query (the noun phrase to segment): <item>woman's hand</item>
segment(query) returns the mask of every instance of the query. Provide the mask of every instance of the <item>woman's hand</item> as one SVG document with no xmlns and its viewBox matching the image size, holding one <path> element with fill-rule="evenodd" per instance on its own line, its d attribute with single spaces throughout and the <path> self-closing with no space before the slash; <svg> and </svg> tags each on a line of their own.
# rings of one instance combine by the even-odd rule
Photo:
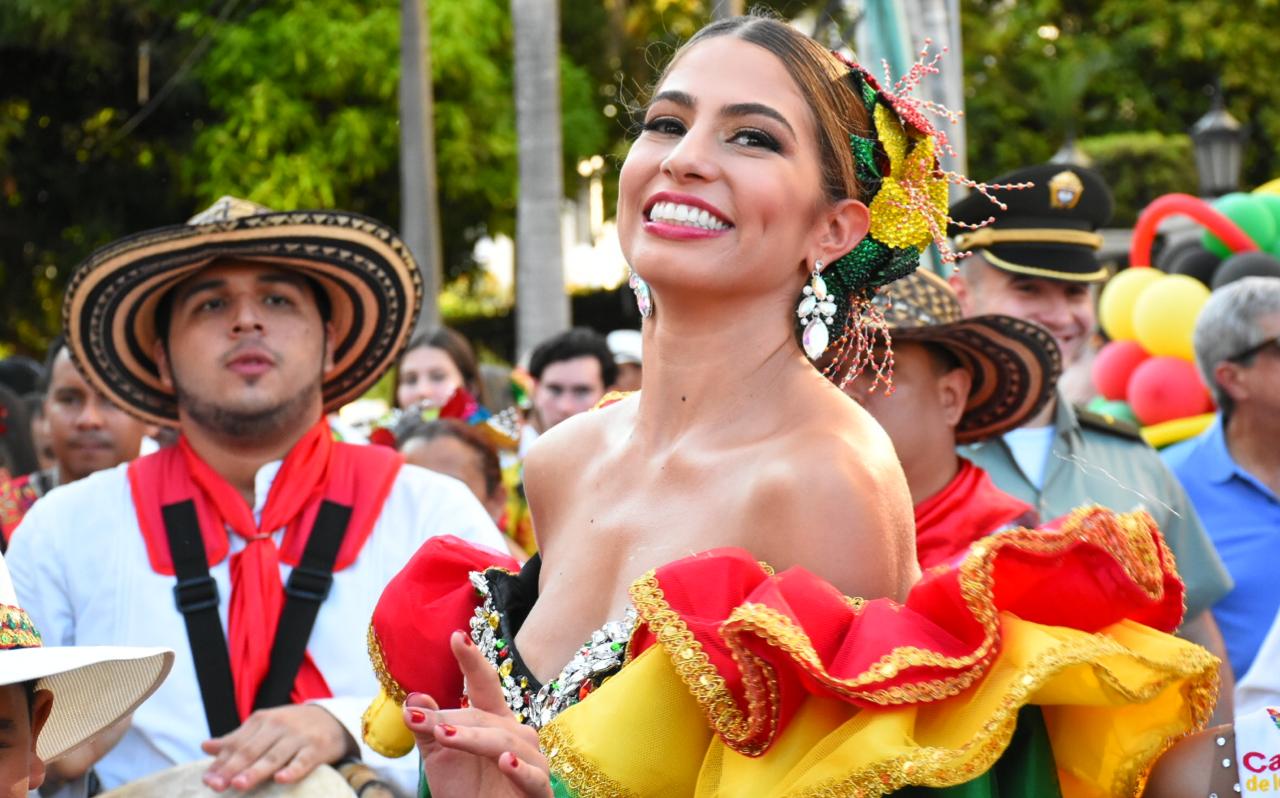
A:
<svg viewBox="0 0 1280 798">
<path fill-rule="evenodd" d="M 547 762 L 538 749 L 537 732 L 517 721 L 505 702 L 496 672 L 464 631 L 451 635 L 450 647 L 464 676 L 470 703 L 468 708 L 442 711 L 430 696 L 418 693 L 410 694 L 405 703 L 405 722 L 415 737 L 432 798 L 471 798 L 475 796 L 517 796 L 525 798 L 547 798 L 552 795 Z"/>
</svg>

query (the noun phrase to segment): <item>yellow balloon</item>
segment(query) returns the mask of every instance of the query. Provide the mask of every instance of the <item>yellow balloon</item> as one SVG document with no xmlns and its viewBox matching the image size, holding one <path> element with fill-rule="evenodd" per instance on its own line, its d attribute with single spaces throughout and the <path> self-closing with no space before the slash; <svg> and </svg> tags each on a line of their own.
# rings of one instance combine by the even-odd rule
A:
<svg viewBox="0 0 1280 798">
<path fill-rule="evenodd" d="M 1177 274 L 1164 276 L 1147 286 L 1138 296 L 1134 305 L 1132 323 L 1138 342 L 1152 355 L 1177 357 L 1194 361 L 1193 333 L 1196 320 L 1210 293 L 1204 285 L 1190 276 Z"/>
<path fill-rule="evenodd" d="M 1280 194 L 1280 178 L 1276 178 L 1256 188 L 1253 193 Z"/>
<path fill-rule="evenodd" d="M 1132 267 L 1119 272 L 1104 286 L 1099 299 L 1099 320 L 1103 329 L 1111 340 L 1138 340 L 1133 325 L 1133 314 L 1135 301 L 1145 288 L 1164 277 L 1163 272 L 1151 267 Z"/>
</svg>

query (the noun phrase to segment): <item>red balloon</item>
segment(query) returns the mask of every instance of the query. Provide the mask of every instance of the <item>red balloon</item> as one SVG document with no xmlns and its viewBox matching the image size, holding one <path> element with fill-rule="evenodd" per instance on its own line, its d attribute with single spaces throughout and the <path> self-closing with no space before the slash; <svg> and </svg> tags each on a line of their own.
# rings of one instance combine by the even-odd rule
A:
<svg viewBox="0 0 1280 798">
<path fill-rule="evenodd" d="M 1136 341 L 1123 340 L 1109 342 L 1097 352 L 1091 368 L 1091 375 L 1095 388 L 1101 396 L 1109 400 L 1125 400 L 1129 381 L 1135 369 L 1142 363 L 1150 358 L 1150 354 Z"/>
<path fill-rule="evenodd" d="M 1213 409 L 1212 399 L 1202 382 L 1194 363 L 1176 357 L 1163 356 L 1149 358 L 1134 370 L 1127 387 L 1127 401 L 1143 425 L 1150 425 L 1209 412 Z"/>
<path fill-rule="evenodd" d="M 1146 206 L 1140 214 L 1132 233 L 1130 249 L 1130 266 L 1150 266 L 1152 245 L 1160 220 L 1173 215 L 1187 215 L 1215 234 L 1233 253 L 1257 251 L 1258 247 L 1244 231 L 1230 219 L 1203 200 L 1188 194 L 1175 194 L 1162 195 Z"/>
</svg>

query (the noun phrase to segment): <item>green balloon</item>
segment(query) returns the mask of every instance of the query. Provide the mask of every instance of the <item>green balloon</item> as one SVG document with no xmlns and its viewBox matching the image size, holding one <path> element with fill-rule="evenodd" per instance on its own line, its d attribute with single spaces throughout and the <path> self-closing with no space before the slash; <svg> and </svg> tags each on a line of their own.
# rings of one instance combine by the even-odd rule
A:
<svg viewBox="0 0 1280 798">
<path fill-rule="evenodd" d="M 1100 396 L 1094 398 L 1087 403 L 1088 410 L 1099 415 L 1108 416 L 1120 421 L 1124 421 L 1140 428 L 1141 424 L 1128 403 L 1122 400 L 1108 400 Z"/>
<path fill-rule="evenodd" d="M 1280 222 L 1274 215 L 1268 203 L 1260 199 L 1263 195 L 1248 194 L 1237 192 L 1223 196 L 1212 204 L 1214 208 L 1236 224 L 1263 251 L 1269 250 L 1276 242 L 1278 229 Z M 1206 229 L 1203 235 L 1202 240 L 1205 247 L 1221 257 L 1228 257 L 1232 251 L 1215 235 Z"/>
<path fill-rule="evenodd" d="M 1280 244 L 1280 194 L 1255 193 L 1250 195 L 1257 202 L 1265 207 L 1270 213 L 1275 223 L 1277 232 L 1272 247 L 1273 250 L 1277 244 Z"/>
</svg>

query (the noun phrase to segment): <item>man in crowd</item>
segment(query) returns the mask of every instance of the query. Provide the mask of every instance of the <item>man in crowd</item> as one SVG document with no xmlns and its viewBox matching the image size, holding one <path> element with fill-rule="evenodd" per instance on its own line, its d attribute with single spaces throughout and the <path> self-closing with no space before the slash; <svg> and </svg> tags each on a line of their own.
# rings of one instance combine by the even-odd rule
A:
<svg viewBox="0 0 1280 798">
<path fill-rule="evenodd" d="M 1280 422 L 1280 278 L 1249 277 L 1213 292 L 1195 324 L 1194 343 L 1197 365 L 1219 408 L 1219 416 L 1204 434 L 1165 450 L 1164 457 L 1186 490 L 1234 582 L 1235 588 L 1213 607 L 1235 677 L 1242 680 L 1256 661 L 1259 648 L 1280 611 L 1280 593 L 1275 589 L 1273 564 L 1280 561 Z M 1278 664 L 1272 661 L 1259 666 L 1274 671 Z"/>
<path fill-rule="evenodd" d="M 536 437 L 568 418 L 593 408 L 617 379 L 618 367 L 604 337 L 587 328 L 574 328 L 544 341 L 535 348 L 530 357 L 528 370 L 534 382 L 532 393 L 533 415 L 521 442 L 521 458 Z"/>
<path fill-rule="evenodd" d="M 62 488 L 33 506 L 9 554 L 17 589 L 48 640 L 67 645 L 94 643 L 165 646 L 179 652 L 174 672 L 152 701 L 138 710 L 120 742 L 93 767 L 107 789 L 170 766 L 213 755 L 204 780 L 213 790 L 247 790 L 264 781 L 297 782 L 318 766 L 361 753 L 360 713 L 379 686 L 365 659 L 365 631 L 379 592 L 426 538 L 446 532 L 502 550 L 503 540 L 477 499 L 458 481 L 405 465 L 390 449 L 334 442 L 323 415 L 362 393 L 388 368 L 412 330 L 422 293 L 417 268 L 401 240 L 377 222 L 339 212 L 278 213 L 226 197 L 187 224 L 124 239 L 95 252 L 74 274 L 64 301 L 68 349 L 93 388 L 151 423 L 176 425 L 183 435 L 178 444 Z M 416 763 L 387 761 L 366 750 L 363 756 L 410 790 L 417 785 Z"/>
<path fill-rule="evenodd" d="M 60 335 L 50 347 L 44 374 L 42 416 L 55 461 L 53 468 L 34 472 L 0 485 L 0 533 L 7 544 L 18 524 L 34 502 L 57 486 L 79 480 L 97 471 L 113 467 L 137 457 L 147 426 L 111 402 L 100 392 L 92 388 L 75 367 Z"/>
<path fill-rule="evenodd" d="M 993 224 L 972 229 L 994 214 L 986 197 L 974 194 L 950 208 L 957 248 L 970 253 L 951 280 L 966 316 L 1000 313 L 1040 324 L 1055 337 L 1065 369 L 1080 358 L 1097 321 L 1092 288 L 1108 274 L 1095 255 L 1102 242 L 1096 231 L 1110 219 L 1114 202 L 1106 183 L 1094 171 L 1073 166 L 1046 163 L 1002 176 L 994 183 L 1033 183 L 1031 188 L 995 192 L 1007 209 L 995 209 Z M 1186 585 L 1187 614 L 1180 634 L 1224 657 L 1222 639 L 1209 609 L 1231 590 L 1231 581 L 1180 484 L 1134 429 L 1112 419 L 1077 410 L 1059 395 L 1025 425 L 1001 437 L 961 448 L 961 453 L 989 472 L 998 487 L 1034 505 L 1043 520 L 1056 518 L 1083 504 L 1098 504 L 1120 512 L 1142 507 L 1152 514 L 1170 545 Z M 1220 711 L 1229 703 L 1229 674 L 1225 674 Z"/>
<path fill-rule="evenodd" d="M 1029 504 L 1000 490 L 983 470 L 957 455 L 955 445 L 990 439 L 1019 426 L 1049 402 L 1061 367 L 1057 348 L 1048 332 L 1038 326 L 1009 316 L 987 315 L 963 319 L 958 301 L 945 280 L 923 269 L 886 287 L 875 299 L 882 305 L 892 339 L 894 361 L 892 393 L 874 387 L 874 377 L 862 375 L 845 386 L 846 393 L 862 404 L 889 434 L 906 475 L 915 508 L 918 559 L 922 569 L 944 563 L 978 539 L 1007 526 L 1035 526 L 1037 514 Z"/>
</svg>

